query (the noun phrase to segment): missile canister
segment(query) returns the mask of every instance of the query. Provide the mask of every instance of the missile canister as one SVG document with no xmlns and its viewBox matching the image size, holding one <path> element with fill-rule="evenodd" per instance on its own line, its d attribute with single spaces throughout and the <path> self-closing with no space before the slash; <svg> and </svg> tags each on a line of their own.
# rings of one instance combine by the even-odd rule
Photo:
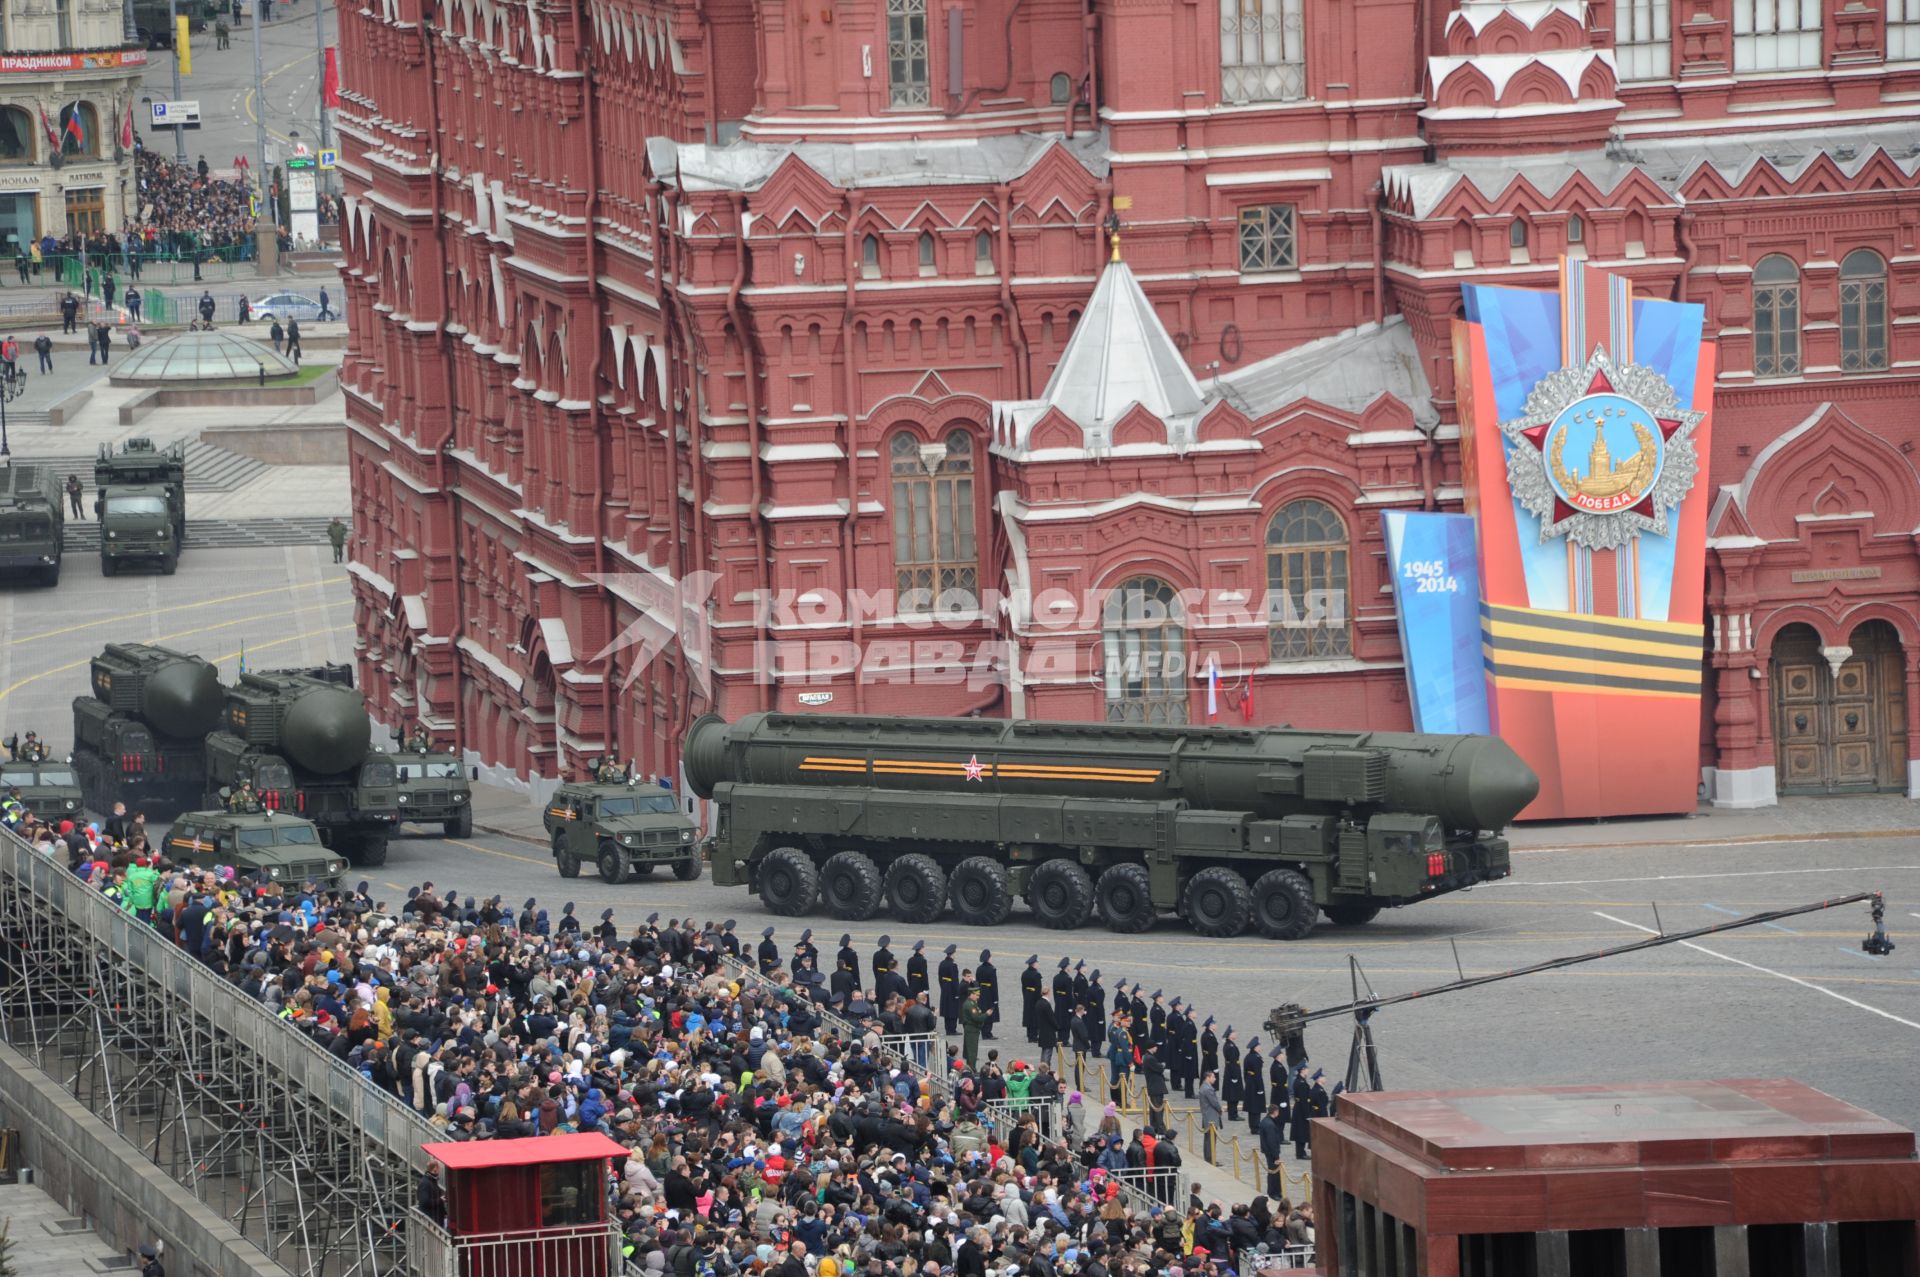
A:
<svg viewBox="0 0 1920 1277">
<path fill-rule="evenodd" d="M 75 698 L 73 762 L 87 807 L 107 813 L 115 802 L 126 802 L 129 811 L 160 821 L 198 804 L 205 788 L 204 738 L 220 721 L 226 692 L 213 665 L 199 657 L 150 644 L 109 644 L 91 664 L 92 695 Z"/>
</svg>

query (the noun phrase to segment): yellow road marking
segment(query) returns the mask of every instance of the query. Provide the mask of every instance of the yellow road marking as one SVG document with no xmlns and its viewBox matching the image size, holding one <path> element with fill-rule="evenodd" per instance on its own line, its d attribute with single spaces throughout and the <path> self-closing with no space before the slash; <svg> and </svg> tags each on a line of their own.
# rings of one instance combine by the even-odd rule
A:
<svg viewBox="0 0 1920 1277">
<path fill-rule="evenodd" d="M 303 54 L 299 55 L 264 75 L 258 88 L 263 88 L 269 82 L 281 74 L 297 65 L 311 63 L 311 54 Z M 256 88 L 248 88 L 243 101 L 243 109 L 249 121 L 258 122 L 258 116 L 255 108 Z M 278 140 L 291 144 L 292 139 L 269 126 L 266 131 Z"/>
<path fill-rule="evenodd" d="M 184 610 L 201 610 L 208 606 L 278 593 L 286 589 L 300 589 L 337 584 L 350 580 L 345 574 L 305 583 L 295 583 L 201 600 L 197 602 L 152 610 L 145 615 L 156 616 Z M 18 636 L 12 642 L 26 642 L 69 634 L 103 625 L 119 623 L 126 619 L 124 614 L 29 635 Z"/>
</svg>

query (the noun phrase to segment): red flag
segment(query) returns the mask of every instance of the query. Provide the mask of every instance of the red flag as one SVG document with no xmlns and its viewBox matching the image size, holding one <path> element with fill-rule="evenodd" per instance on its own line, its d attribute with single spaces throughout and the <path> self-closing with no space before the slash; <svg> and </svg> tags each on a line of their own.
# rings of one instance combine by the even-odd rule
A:
<svg viewBox="0 0 1920 1277">
<path fill-rule="evenodd" d="M 122 148 L 129 150 L 134 146 L 135 136 L 132 105 L 130 101 L 127 107 L 121 133 L 120 143 Z"/>
<path fill-rule="evenodd" d="M 324 54 L 323 83 L 322 89 L 323 105 L 330 108 L 340 107 L 340 85 L 336 47 L 326 47 Z"/>
<path fill-rule="evenodd" d="M 57 147 L 60 140 L 59 135 L 52 121 L 48 116 L 43 106 L 40 111 L 44 130 L 50 142 Z"/>
<path fill-rule="evenodd" d="M 1249 672 L 1247 682 L 1241 698 L 1241 708 L 1244 721 L 1252 722 L 1254 718 L 1254 691 L 1253 676 Z"/>
</svg>

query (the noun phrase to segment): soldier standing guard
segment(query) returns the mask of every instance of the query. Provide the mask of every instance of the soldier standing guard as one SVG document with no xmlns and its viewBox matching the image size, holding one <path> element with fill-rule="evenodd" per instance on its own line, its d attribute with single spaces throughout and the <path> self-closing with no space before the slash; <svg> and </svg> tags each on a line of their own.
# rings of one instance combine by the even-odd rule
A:
<svg viewBox="0 0 1920 1277">
<path fill-rule="evenodd" d="M 1057 1041 L 1065 1042 L 1069 1040 L 1071 1020 L 1075 1003 L 1074 982 L 1069 973 L 1069 959 L 1064 957 L 1059 960 L 1057 969 L 1051 983 L 1052 1005 L 1050 1009 Z"/>
<path fill-rule="evenodd" d="M 1242 1098 L 1244 1081 L 1241 1060 L 1241 1048 L 1236 1041 L 1233 1028 L 1230 1024 L 1224 1033 L 1221 1044 L 1222 1076 L 1222 1094 L 1225 1102 L 1227 1119 L 1230 1123 L 1239 1121 L 1238 1107 Z"/>
<path fill-rule="evenodd" d="M 960 969 L 954 957 L 958 945 L 950 944 L 944 948 L 944 956 L 937 970 L 939 989 L 939 1013 L 942 1019 L 945 1033 L 950 1036 L 959 1032 L 958 1016 L 962 1003 L 962 991 L 960 983 Z"/>
<path fill-rule="evenodd" d="M 840 939 L 840 947 L 836 956 L 836 971 L 848 973 L 852 987 L 858 989 L 861 985 L 859 963 L 857 952 L 852 948 L 850 933 L 844 933 Z"/>
<path fill-rule="evenodd" d="M 929 971 L 928 964 L 923 952 L 925 945 L 924 940 L 916 940 L 912 947 L 912 953 L 906 963 L 906 978 L 910 997 L 917 999 L 921 994 L 930 993 Z"/>
<path fill-rule="evenodd" d="M 993 1026 L 1000 1018 L 999 992 L 997 971 L 990 961 L 991 951 L 983 948 L 975 975 L 975 983 L 980 992 L 980 1006 L 987 1015 L 982 1035 L 987 1040 L 994 1040 Z"/>
<path fill-rule="evenodd" d="M 741 952 L 741 944 L 735 932 L 737 924 L 736 920 L 729 918 L 722 925 L 722 931 L 719 937 L 718 942 L 722 950 L 729 956 L 738 958 Z"/>
<path fill-rule="evenodd" d="M 1265 1060 L 1258 1050 L 1259 1039 L 1256 1035 L 1249 1042 L 1243 1060 L 1243 1098 L 1246 1106 L 1251 1131 L 1257 1138 L 1259 1122 L 1265 1114 L 1266 1104 Z"/>
<path fill-rule="evenodd" d="M 1203 1077 L 1208 1073 L 1218 1074 L 1220 1065 L 1219 1040 L 1213 1029 L 1216 1018 L 1209 1016 L 1201 1026 L 1199 1041 L 1199 1071 Z"/>
<path fill-rule="evenodd" d="M 1037 1042 L 1037 1031 L 1044 980 L 1037 968 L 1038 954 L 1029 957 L 1020 977 L 1020 986 L 1022 998 L 1022 1026 L 1029 1044 Z"/>
<path fill-rule="evenodd" d="M 810 928 L 804 930 L 793 950 L 791 962 L 793 970 L 797 972 L 802 969 L 808 959 L 812 960 L 814 969 L 818 971 L 819 957 L 818 947 L 811 942 L 812 932 Z M 821 979 L 824 983 L 824 972 Z"/>
<path fill-rule="evenodd" d="M 882 935 L 878 941 L 878 945 L 872 957 L 872 970 L 876 988 L 881 982 L 883 976 L 894 971 L 896 964 L 896 959 L 890 948 L 891 939 L 890 935 Z"/>
<path fill-rule="evenodd" d="M 1083 994 L 1076 991 L 1079 1000 L 1086 1008 L 1090 1031 L 1090 1040 L 1096 1044 L 1104 1042 L 1106 1018 L 1105 996 L 1101 981 L 1101 971 L 1095 968 L 1087 982 L 1087 988 Z"/>
<path fill-rule="evenodd" d="M 771 978 L 777 970 L 780 960 L 780 952 L 773 939 L 776 929 L 770 926 L 763 930 L 763 938 L 757 949 L 758 969 L 762 975 Z"/>
</svg>

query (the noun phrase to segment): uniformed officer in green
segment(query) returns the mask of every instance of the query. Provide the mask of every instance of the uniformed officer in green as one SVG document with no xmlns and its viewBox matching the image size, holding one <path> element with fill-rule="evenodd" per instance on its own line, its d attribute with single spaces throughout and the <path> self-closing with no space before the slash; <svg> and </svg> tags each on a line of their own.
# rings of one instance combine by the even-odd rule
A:
<svg viewBox="0 0 1920 1277">
<path fill-rule="evenodd" d="M 241 787 L 230 794 L 227 803 L 227 811 L 237 813 L 251 813 L 260 811 L 260 803 L 249 779 L 242 782 Z"/>
<path fill-rule="evenodd" d="M 618 782 L 621 778 L 621 770 L 618 764 L 612 759 L 603 759 L 599 765 L 596 776 L 597 782 L 610 784 Z"/>
<path fill-rule="evenodd" d="M 409 751 L 422 753 L 430 752 L 432 747 L 432 739 L 423 723 L 417 723 L 409 743 Z"/>
<path fill-rule="evenodd" d="M 329 524 L 327 530 L 327 535 L 333 550 L 333 562 L 338 563 L 343 562 L 345 545 L 347 536 L 347 526 L 336 516 Z"/>
</svg>

